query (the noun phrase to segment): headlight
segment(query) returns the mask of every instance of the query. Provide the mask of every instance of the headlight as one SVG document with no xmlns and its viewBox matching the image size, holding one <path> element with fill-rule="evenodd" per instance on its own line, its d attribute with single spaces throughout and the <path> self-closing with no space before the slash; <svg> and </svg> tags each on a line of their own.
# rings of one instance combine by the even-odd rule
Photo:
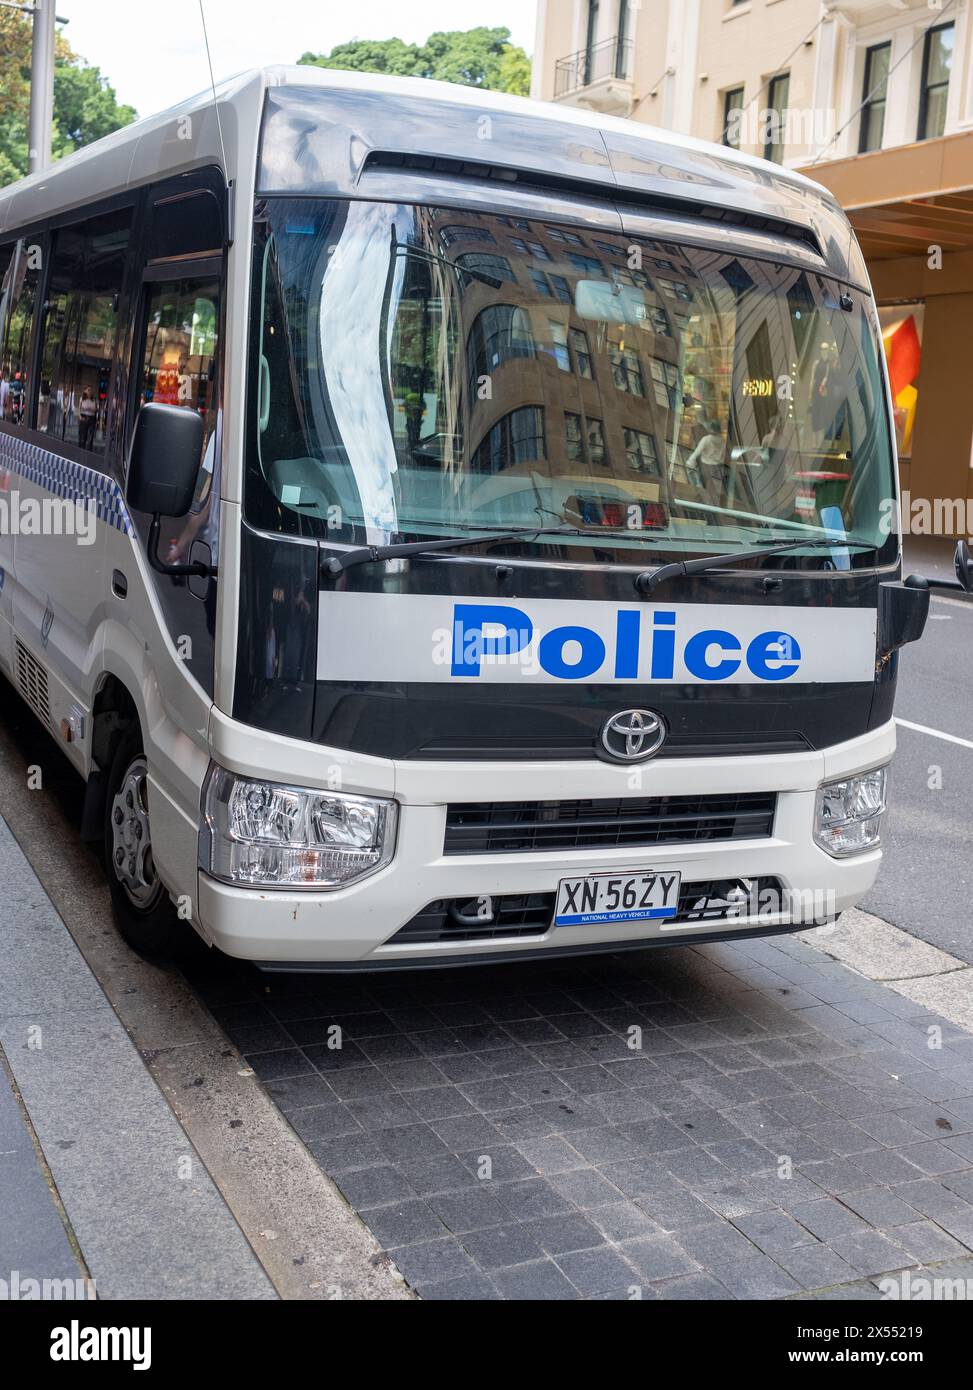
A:
<svg viewBox="0 0 973 1390">
<path fill-rule="evenodd" d="M 392 801 L 296 787 L 243 778 L 214 765 L 209 774 L 203 796 L 204 825 L 200 835 L 200 866 L 214 877 L 228 883 L 264 887 L 331 889 L 345 887 L 389 863 L 395 846 L 396 804 Z"/>
<path fill-rule="evenodd" d="M 881 820 L 886 808 L 887 766 L 858 775 L 826 783 L 820 786 L 817 793 L 814 838 L 818 845 L 833 857 L 843 857 L 864 852 L 879 844 Z"/>
</svg>

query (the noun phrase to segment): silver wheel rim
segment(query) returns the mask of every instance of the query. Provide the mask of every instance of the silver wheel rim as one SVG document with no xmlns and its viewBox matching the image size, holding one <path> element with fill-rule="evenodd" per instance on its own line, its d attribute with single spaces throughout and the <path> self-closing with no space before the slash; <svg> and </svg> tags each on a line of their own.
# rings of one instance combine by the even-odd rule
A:
<svg viewBox="0 0 973 1390">
<path fill-rule="evenodd" d="M 117 878 L 133 905 L 144 910 L 158 893 L 159 883 L 152 853 L 146 793 L 147 767 L 144 755 L 139 755 L 128 766 L 111 806 L 112 844 L 112 867 Z"/>
</svg>

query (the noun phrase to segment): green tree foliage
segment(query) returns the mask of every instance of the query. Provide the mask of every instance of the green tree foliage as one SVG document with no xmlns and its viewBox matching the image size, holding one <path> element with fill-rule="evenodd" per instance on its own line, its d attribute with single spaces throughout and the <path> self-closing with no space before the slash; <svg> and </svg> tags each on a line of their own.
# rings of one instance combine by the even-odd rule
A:
<svg viewBox="0 0 973 1390">
<path fill-rule="evenodd" d="M 57 159 L 131 122 L 136 114 L 132 107 L 118 104 L 114 91 L 97 67 L 89 65 L 76 55 L 59 33 L 56 40 L 54 87 L 54 121 L 52 135 L 52 156 Z M 15 12 L 0 9 L 0 186 L 26 175 L 30 87 L 31 26 L 29 20 Z"/>
<path fill-rule="evenodd" d="M 355 40 L 336 46 L 327 54 L 304 53 L 299 63 L 327 68 L 429 78 L 528 96 L 530 83 L 530 61 L 523 49 L 510 43 L 510 32 L 506 27 L 490 28 L 482 26 L 466 31 L 436 32 L 423 45 L 407 44 L 397 38 L 385 40 Z"/>
</svg>

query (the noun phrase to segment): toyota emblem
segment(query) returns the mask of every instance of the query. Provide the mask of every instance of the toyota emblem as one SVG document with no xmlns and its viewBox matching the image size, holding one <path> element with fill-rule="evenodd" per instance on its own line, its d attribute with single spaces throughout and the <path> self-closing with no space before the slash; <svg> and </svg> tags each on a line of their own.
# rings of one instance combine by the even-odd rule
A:
<svg viewBox="0 0 973 1390">
<path fill-rule="evenodd" d="M 607 720 L 600 733 L 598 754 L 615 762 L 628 763 L 643 761 L 654 755 L 665 741 L 667 730 L 663 717 L 652 711 L 644 709 L 629 709 L 617 713 Z"/>
</svg>

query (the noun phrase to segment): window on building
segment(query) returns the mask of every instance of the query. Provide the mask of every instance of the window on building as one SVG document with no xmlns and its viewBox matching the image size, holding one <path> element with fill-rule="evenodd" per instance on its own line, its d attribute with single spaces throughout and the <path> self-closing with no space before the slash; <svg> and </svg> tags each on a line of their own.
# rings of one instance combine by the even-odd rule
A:
<svg viewBox="0 0 973 1390">
<path fill-rule="evenodd" d="M 548 326 L 551 342 L 551 353 L 559 369 L 565 372 L 571 372 L 571 364 L 568 346 L 568 330 L 566 325 L 549 319 Z"/>
<path fill-rule="evenodd" d="M 623 432 L 624 436 L 626 461 L 633 471 L 659 476 L 660 472 L 658 457 L 655 442 L 651 435 L 637 429 L 625 428 Z"/>
<path fill-rule="evenodd" d="M 592 464 L 605 465 L 607 461 L 607 455 L 605 447 L 602 421 L 589 418 L 586 423 L 587 446 L 589 459 Z"/>
<path fill-rule="evenodd" d="M 590 417 L 584 419 L 579 415 L 565 412 L 565 433 L 567 457 L 570 462 L 605 465 L 607 461 L 602 421 Z"/>
<path fill-rule="evenodd" d="M 579 415 L 571 413 L 565 413 L 565 432 L 567 457 L 570 462 L 583 463 L 584 459 L 582 421 Z"/>
<path fill-rule="evenodd" d="M 767 105 L 764 114 L 764 135 L 763 152 L 764 158 L 776 163 L 783 163 L 786 143 L 786 116 L 789 93 L 789 73 L 774 76 L 769 82 L 767 88 Z"/>
<path fill-rule="evenodd" d="M 639 397 L 644 397 L 643 378 L 638 353 L 618 341 L 608 341 L 608 352 L 614 385 L 619 389 Z"/>
<path fill-rule="evenodd" d="M 667 294 L 686 302 L 692 303 L 692 294 L 687 283 L 683 281 L 673 281 L 666 277 L 655 276 L 656 285 Z"/>
<path fill-rule="evenodd" d="M 612 279 L 617 284 L 622 284 L 645 289 L 650 289 L 649 277 L 644 271 L 636 269 L 620 269 L 612 268 Z"/>
<path fill-rule="evenodd" d="M 930 28 L 925 35 L 923 51 L 918 130 L 918 139 L 922 140 L 942 136 L 945 128 L 948 94 L 955 38 L 955 24 L 949 23 Z"/>
<path fill-rule="evenodd" d="M 506 362 L 518 358 L 533 358 L 535 351 L 528 315 L 520 306 L 498 304 L 488 306 L 476 318 L 470 331 L 467 348 L 471 396 L 475 396 L 476 383 L 480 377 L 489 376 Z"/>
<path fill-rule="evenodd" d="M 48 283 L 42 332 L 37 429 L 97 454 L 105 452 L 108 391 L 116 344 L 118 303 L 123 281 L 131 221 L 128 208 L 55 233 L 50 279 Z"/>
<path fill-rule="evenodd" d="M 594 51 L 597 40 L 599 5 L 599 0 L 588 0 L 588 7 L 585 50 L 584 73 L 584 80 L 585 86 L 593 80 L 593 73 Z"/>
<path fill-rule="evenodd" d="M 556 242 L 570 245 L 578 247 L 583 247 L 584 243 L 581 237 L 574 233 L 563 229 L 551 226 L 546 226 L 545 230 L 550 239 Z"/>
<path fill-rule="evenodd" d="M 22 239 L 13 246 L 4 275 L 0 295 L 0 329 L 3 336 L 0 366 L 3 418 L 6 423 L 20 426 L 29 424 L 29 379 L 31 334 L 40 273 L 40 246 L 29 239 Z"/>
<path fill-rule="evenodd" d="M 566 277 L 554 274 L 549 275 L 542 271 L 534 268 L 529 268 L 529 276 L 538 294 L 546 298 L 555 298 L 565 303 L 573 304 L 573 296 Z"/>
<path fill-rule="evenodd" d="M 867 48 L 865 55 L 859 137 L 859 153 L 877 150 L 882 147 L 891 47 L 890 41 Z"/>
<path fill-rule="evenodd" d="M 618 9 L 617 44 L 615 66 L 615 77 L 620 80 L 625 80 L 628 76 L 630 12 L 631 7 L 630 0 L 619 0 Z"/>
<path fill-rule="evenodd" d="M 552 258 L 548 250 L 540 242 L 532 241 L 526 241 L 521 238 L 511 237 L 509 242 L 521 255 L 528 256 L 543 260 L 551 260 Z"/>
<path fill-rule="evenodd" d="M 452 225 L 440 228 L 440 235 L 443 243 L 447 248 L 460 241 L 477 241 L 491 244 L 495 242 L 495 237 L 489 229 L 477 226 Z"/>
<path fill-rule="evenodd" d="M 647 308 L 648 321 L 654 333 L 659 336 L 672 337 L 672 331 L 666 311 L 660 306 L 649 304 Z"/>
<path fill-rule="evenodd" d="M 569 335 L 570 344 L 574 357 L 575 371 L 581 377 L 591 380 L 593 376 L 592 363 L 587 335 L 583 331 L 576 329 L 571 329 Z"/>
<path fill-rule="evenodd" d="M 579 274 L 596 278 L 607 278 L 605 269 L 597 259 L 589 257 L 576 253 L 568 253 L 567 260 Z"/>
<path fill-rule="evenodd" d="M 546 458 L 543 409 L 529 405 L 510 412 L 493 425 L 474 453 L 471 467 L 480 472 L 495 473 L 515 464 L 532 462 Z"/>
<path fill-rule="evenodd" d="M 555 296 L 547 277 L 544 272 L 534 269 L 530 269 L 529 274 L 532 282 L 539 295 L 553 299 Z"/>
<path fill-rule="evenodd" d="M 740 148 L 740 131 L 744 101 L 744 86 L 727 90 L 724 94 L 722 136 L 722 143 L 726 146 L 736 149 Z"/>
<path fill-rule="evenodd" d="M 459 269 L 489 277 L 496 280 L 517 283 L 515 275 L 508 260 L 503 256 L 485 253 L 466 253 L 455 257 L 455 264 Z M 460 276 L 464 289 L 476 281 L 473 273 Z"/>
</svg>

